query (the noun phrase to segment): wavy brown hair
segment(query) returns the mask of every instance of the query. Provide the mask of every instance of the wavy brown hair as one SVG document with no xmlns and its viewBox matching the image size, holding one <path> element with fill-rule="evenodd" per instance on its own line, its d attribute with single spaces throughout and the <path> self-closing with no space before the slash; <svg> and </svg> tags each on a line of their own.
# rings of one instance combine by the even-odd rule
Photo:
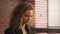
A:
<svg viewBox="0 0 60 34">
<path fill-rule="evenodd" d="M 12 16 L 10 20 L 9 26 L 15 28 L 19 27 L 20 20 L 22 16 L 26 11 L 27 10 L 33 10 L 34 9 L 32 4 L 30 3 L 23 3 L 15 7 L 14 11 L 12 12 Z"/>
</svg>

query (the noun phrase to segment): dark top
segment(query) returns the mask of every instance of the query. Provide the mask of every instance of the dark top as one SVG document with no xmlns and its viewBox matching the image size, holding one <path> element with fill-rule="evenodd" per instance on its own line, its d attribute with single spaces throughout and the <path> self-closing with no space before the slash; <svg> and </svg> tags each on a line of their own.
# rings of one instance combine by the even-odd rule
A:
<svg viewBox="0 0 60 34">
<path fill-rule="evenodd" d="M 23 34 L 22 30 L 18 28 L 14 30 L 14 29 L 10 27 L 11 28 L 6 29 L 4 33 L 5 34 Z M 30 26 L 26 26 L 25 28 L 27 32 L 27 34 L 34 34 L 34 28 Z"/>
</svg>

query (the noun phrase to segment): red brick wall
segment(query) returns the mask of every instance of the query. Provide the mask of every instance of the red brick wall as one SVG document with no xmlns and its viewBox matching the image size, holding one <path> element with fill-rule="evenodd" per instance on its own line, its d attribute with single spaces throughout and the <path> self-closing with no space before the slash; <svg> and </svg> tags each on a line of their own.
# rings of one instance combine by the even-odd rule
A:
<svg viewBox="0 0 60 34">
<path fill-rule="evenodd" d="M 0 0 L 0 34 L 4 34 L 5 29 L 9 26 L 8 25 L 10 17 L 10 13 L 12 12 L 18 1 L 19 0 Z"/>
</svg>

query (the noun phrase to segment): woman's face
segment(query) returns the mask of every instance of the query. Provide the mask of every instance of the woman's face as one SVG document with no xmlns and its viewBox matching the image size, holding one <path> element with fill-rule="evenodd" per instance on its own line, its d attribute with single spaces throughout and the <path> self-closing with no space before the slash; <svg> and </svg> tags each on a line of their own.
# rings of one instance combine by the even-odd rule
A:
<svg viewBox="0 0 60 34">
<path fill-rule="evenodd" d="M 23 24 L 30 23 L 33 15 L 33 10 L 28 10 L 23 14 L 22 18 L 22 22 L 25 23 Z"/>
</svg>

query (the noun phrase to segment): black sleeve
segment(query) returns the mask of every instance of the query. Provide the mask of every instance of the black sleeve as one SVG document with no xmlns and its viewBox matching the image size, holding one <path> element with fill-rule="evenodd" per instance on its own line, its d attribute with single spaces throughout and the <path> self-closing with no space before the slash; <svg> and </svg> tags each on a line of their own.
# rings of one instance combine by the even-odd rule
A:
<svg viewBox="0 0 60 34">
<path fill-rule="evenodd" d="M 31 34 L 35 34 L 35 28 L 33 27 L 31 27 L 31 32 L 30 30 Z"/>
<path fill-rule="evenodd" d="M 13 34 L 13 30 L 10 28 L 9 28 L 5 30 L 4 34 Z"/>
<path fill-rule="evenodd" d="M 35 28 L 33 26 L 32 30 L 33 34 L 35 34 Z"/>
</svg>

